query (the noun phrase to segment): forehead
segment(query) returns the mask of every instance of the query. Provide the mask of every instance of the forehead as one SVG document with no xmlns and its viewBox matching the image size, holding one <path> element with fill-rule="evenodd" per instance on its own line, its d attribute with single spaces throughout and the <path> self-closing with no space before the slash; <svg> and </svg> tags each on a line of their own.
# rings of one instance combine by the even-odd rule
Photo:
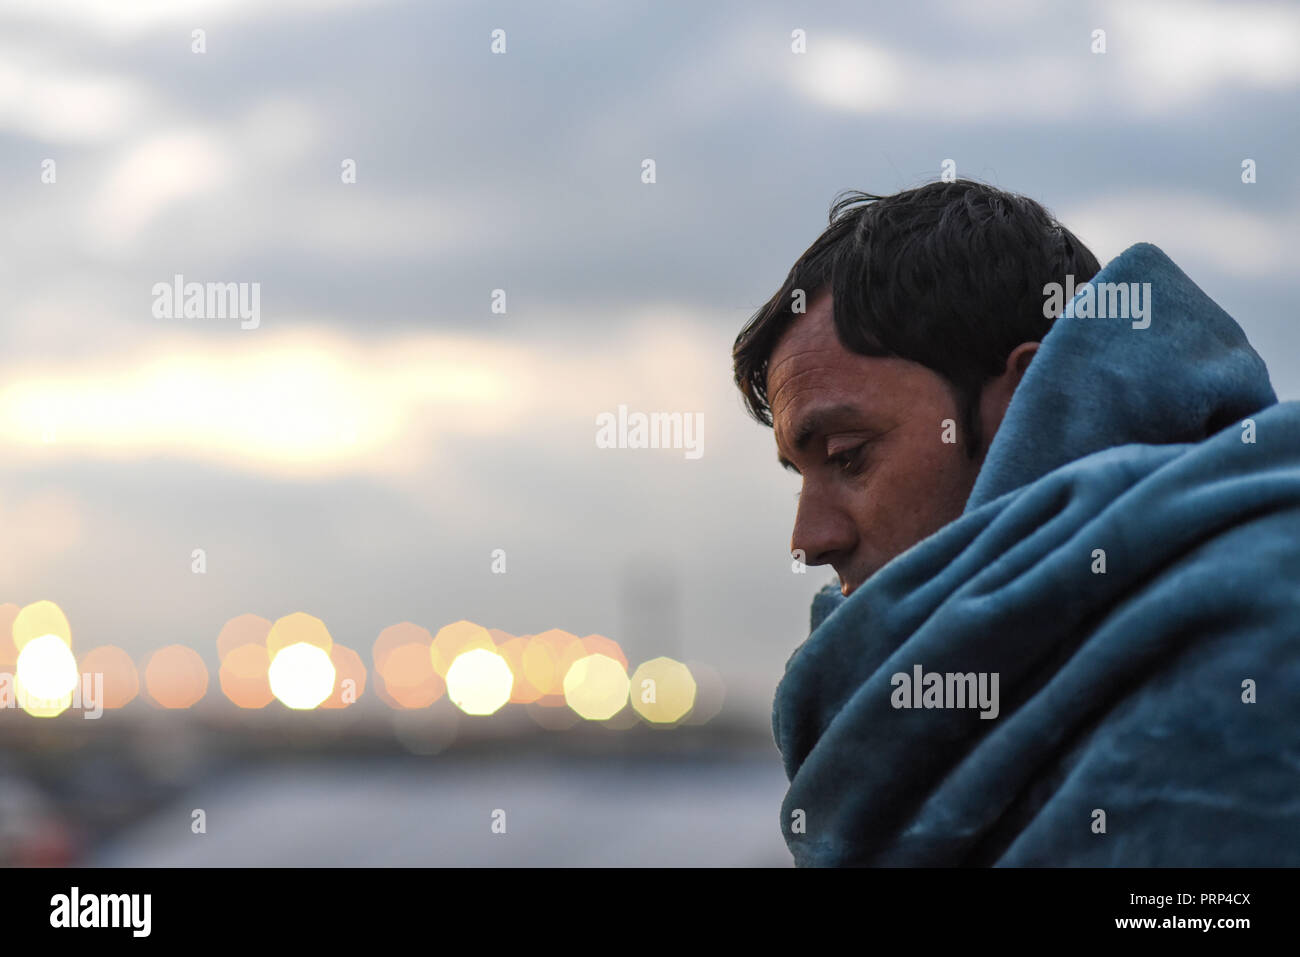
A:
<svg viewBox="0 0 1300 957">
<path fill-rule="evenodd" d="M 922 399 L 928 383 L 919 365 L 894 357 L 872 357 L 853 352 L 843 346 L 834 331 L 829 291 L 811 302 L 807 314 L 796 319 L 776 346 L 769 361 L 767 384 L 779 460 L 789 468 L 790 456 L 803 449 L 817 436 L 838 431 L 879 430 L 896 421 L 909 406 Z"/>
<path fill-rule="evenodd" d="M 774 424 L 778 432 L 793 425 L 790 420 L 804 409 L 829 402 L 839 405 L 870 402 L 879 385 L 880 361 L 849 351 L 838 339 L 833 327 L 830 294 L 826 292 L 813 299 L 806 314 L 796 319 L 778 342 L 769 360 L 767 386 Z"/>
</svg>

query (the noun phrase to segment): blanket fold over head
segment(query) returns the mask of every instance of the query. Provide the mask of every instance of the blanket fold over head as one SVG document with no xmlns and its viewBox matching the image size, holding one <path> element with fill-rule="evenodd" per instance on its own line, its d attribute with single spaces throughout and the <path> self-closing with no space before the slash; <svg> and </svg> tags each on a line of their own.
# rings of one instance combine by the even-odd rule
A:
<svg viewBox="0 0 1300 957">
<path fill-rule="evenodd" d="M 1043 341 L 1017 389 L 993 441 L 966 506 L 967 512 L 1077 459 L 1101 450 L 1130 443 L 1159 444 L 1198 442 L 1277 400 L 1264 362 L 1248 342 L 1242 329 L 1156 246 L 1140 242 L 1110 262 L 1090 281 L 1091 294 L 1081 287 Z"/>
<path fill-rule="evenodd" d="M 1106 266 L 1092 283 L 1149 283 L 1146 318 L 1089 316 L 1080 290 L 1041 345 L 1007 411 L 963 516 L 885 565 L 845 600 L 827 590 L 813 603 L 813 632 L 788 660 L 773 706 L 773 730 L 791 785 L 782 807 L 782 830 L 797 864 L 980 864 L 1197 865 L 1300 864 L 1300 403 L 1277 403 L 1264 365 L 1236 324 L 1155 247 L 1140 243 Z"/>
</svg>

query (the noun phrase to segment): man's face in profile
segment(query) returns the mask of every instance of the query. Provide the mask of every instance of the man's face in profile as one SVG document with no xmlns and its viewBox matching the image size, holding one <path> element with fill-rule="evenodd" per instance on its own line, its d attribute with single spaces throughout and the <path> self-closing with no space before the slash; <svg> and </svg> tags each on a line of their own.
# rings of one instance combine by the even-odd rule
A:
<svg viewBox="0 0 1300 957">
<path fill-rule="evenodd" d="M 961 515 L 984 456 L 968 457 L 962 435 L 957 443 L 942 442 L 944 419 L 962 422 L 958 393 L 946 379 L 924 366 L 904 359 L 866 357 L 843 347 L 832 325 L 832 297 L 828 289 L 813 299 L 805 315 L 798 317 L 771 354 L 767 383 L 776 442 L 782 464 L 803 476 L 791 547 L 803 551 L 806 565 L 832 564 L 847 596 L 892 558 Z M 985 435 L 989 440 L 1005 406 L 995 388 L 992 402 L 981 402 L 981 419 L 991 410 L 997 421 L 988 421 Z"/>
</svg>

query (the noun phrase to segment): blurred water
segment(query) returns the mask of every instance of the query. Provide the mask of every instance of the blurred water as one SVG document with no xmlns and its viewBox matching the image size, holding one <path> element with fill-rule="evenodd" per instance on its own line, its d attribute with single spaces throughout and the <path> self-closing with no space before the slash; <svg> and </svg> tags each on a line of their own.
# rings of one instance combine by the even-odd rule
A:
<svg viewBox="0 0 1300 957">
<path fill-rule="evenodd" d="M 321 760 L 232 770 L 216 774 L 91 853 L 88 865 L 103 866 L 792 866 L 779 829 L 780 803 L 787 786 L 777 755 L 742 757 L 721 753 L 678 757 L 648 756 L 574 757 L 539 756 Z M 206 834 L 191 833 L 192 810 L 206 811 Z M 505 811 L 505 833 L 492 833 L 493 811 Z"/>
</svg>

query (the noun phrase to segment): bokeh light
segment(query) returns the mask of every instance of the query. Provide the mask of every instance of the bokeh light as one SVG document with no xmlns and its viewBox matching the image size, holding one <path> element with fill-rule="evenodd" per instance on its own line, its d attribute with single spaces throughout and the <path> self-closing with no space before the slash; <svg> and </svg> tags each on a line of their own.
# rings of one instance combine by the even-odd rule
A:
<svg viewBox="0 0 1300 957">
<path fill-rule="evenodd" d="M 671 658 L 659 657 L 641 664 L 631 677 L 630 697 L 634 710 L 650 723 L 661 725 L 672 724 L 683 718 L 693 706 L 697 688 L 695 681 L 686 665 Z"/>
<path fill-rule="evenodd" d="M 627 706 L 629 690 L 629 679 L 622 663 L 604 654 L 590 654 L 578 659 L 567 671 L 563 685 L 566 702 L 572 710 L 588 720 L 606 720 Z"/>
<path fill-rule="evenodd" d="M 103 674 L 102 704 L 105 709 L 118 709 L 124 707 L 138 695 L 140 682 L 138 672 L 129 654 L 122 648 L 112 645 L 95 647 L 81 658 L 80 669 L 83 675 Z"/>
<path fill-rule="evenodd" d="M 684 720 L 685 724 L 698 725 L 706 723 L 721 712 L 726 696 L 725 683 L 716 668 L 704 662 L 688 660 L 686 665 L 695 681 L 697 688 L 693 707 Z"/>
<path fill-rule="evenodd" d="M 349 707 L 360 699 L 366 686 L 366 669 L 360 654 L 354 649 L 335 643 L 330 653 L 330 659 L 334 666 L 336 675 L 334 685 L 330 695 L 318 706 L 323 709 L 340 709 Z"/>
<path fill-rule="evenodd" d="M 44 700 L 57 700 L 71 695 L 79 679 L 76 662 L 67 644 L 58 635 L 48 634 L 26 641 L 19 653 L 16 676 L 18 683 L 28 695 Z"/>
<path fill-rule="evenodd" d="M 526 704 L 535 702 L 544 694 L 528 678 L 524 664 L 523 655 L 533 636 L 526 635 L 511 638 L 498 646 L 497 651 L 506 659 L 515 678 L 509 703 Z"/>
<path fill-rule="evenodd" d="M 581 639 L 582 647 L 590 654 L 602 654 L 619 662 L 626 673 L 629 666 L 629 662 L 620 645 L 613 639 L 597 634 L 592 634 Z"/>
<path fill-rule="evenodd" d="M 252 614 L 243 614 L 226 621 L 217 638 L 217 644 L 219 660 L 224 663 L 227 656 L 237 648 L 247 645 L 260 645 L 265 647 L 273 623 L 265 618 Z"/>
<path fill-rule="evenodd" d="M 25 641 L 18 656 L 15 680 L 15 688 L 20 706 L 30 714 L 37 717 L 53 717 L 67 709 L 72 702 L 72 696 L 80 678 L 72 651 L 59 635 L 47 634 Z"/>
<path fill-rule="evenodd" d="M 329 697 L 335 683 L 336 673 L 328 650 L 317 644 L 306 642 L 298 642 L 276 650 L 269 669 L 269 681 L 272 692 L 287 707 L 297 710 L 308 710 L 316 707 Z"/>
<path fill-rule="evenodd" d="M 506 659 L 495 651 L 480 647 L 473 647 L 457 656 L 448 670 L 446 679 L 448 698 L 467 715 L 486 715 L 494 713 L 510 700 L 513 683 L 513 675 Z"/>
<path fill-rule="evenodd" d="M 537 691 L 537 695 L 531 700 L 538 701 L 553 693 L 551 689 L 558 687 L 562 690 L 558 668 L 557 656 L 550 643 L 542 640 L 537 634 L 528 638 L 521 652 L 522 674 L 529 685 Z"/>
<path fill-rule="evenodd" d="M 196 651 L 186 646 L 175 644 L 160 648 L 152 654 L 145 668 L 145 688 L 148 700 L 165 709 L 186 709 L 198 702 L 206 693 L 209 681 L 208 671 L 202 659 Z"/>
<path fill-rule="evenodd" d="M 376 676 L 375 691 L 384 702 L 394 709 L 415 709 L 427 707 L 442 696 L 445 690 L 444 680 L 435 670 L 432 655 L 433 638 L 427 629 L 409 622 L 403 622 L 383 629 L 373 645 L 373 657 Z"/>
<path fill-rule="evenodd" d="M 481 649 L 495 653 L 498 648 L 489 631 L 484 627 L 465 620 L 461 620 L 441 628 L 433 640 L 432 663 L 436 672 L 445 679 L 451 665 L 460 654 L 471 649 Z"/>
<path fill-rule="evenodd" d="M 12 631 L 12 625 L 20 610 L 19 606 L 13 603 L 0 604 L 0 672 L 12 673 L 16 667 L 18 651 L 13 642 Z"/>
<path fill-rule="evenodd" d="M 561 629 L 550 629 L 533 636 L 523 651 L 522 659 L 524 674 L 528 681 L 542 693 L 536 703 L 543 707 L 562 707 L 566 704 L 563 684 L 564 676 L 575 661 L 588 653 L 581 640 L 575 635 Z"/>
<path fill-rule="evenodd" d="M 269 680 L 270 657 L 265 645 L 260 643 L 249 643 L 231 649 L 223 656 L 219 673 L 219 680 L 222 691 L 229 700 L 238 707 L 245 709 L 260 709 L 266 707 L 274 697 Z"/>
<path fill-rule="evenodd" d="M 20 653 L 28 642 L 51 634 L 57 636 L 66 646 L 71 647 L 71 631 L 66 617 L 60 608 L 52 601 L 41 600 L 23 607 L 15 617 L 11 627 L 12 639 L 16 650 Z"/>
<path fill-rule="evenodd" d="M 276 659 L 278 652 L 285 648 L 299 643 L 314 645 L 323 651 L 327 660 L 333 644 L 332 638 L 322 620 L 301 611 L 280 618 L 275 621 L 266 637 L 265 643 L 272 662 Z"/>
</svg>

